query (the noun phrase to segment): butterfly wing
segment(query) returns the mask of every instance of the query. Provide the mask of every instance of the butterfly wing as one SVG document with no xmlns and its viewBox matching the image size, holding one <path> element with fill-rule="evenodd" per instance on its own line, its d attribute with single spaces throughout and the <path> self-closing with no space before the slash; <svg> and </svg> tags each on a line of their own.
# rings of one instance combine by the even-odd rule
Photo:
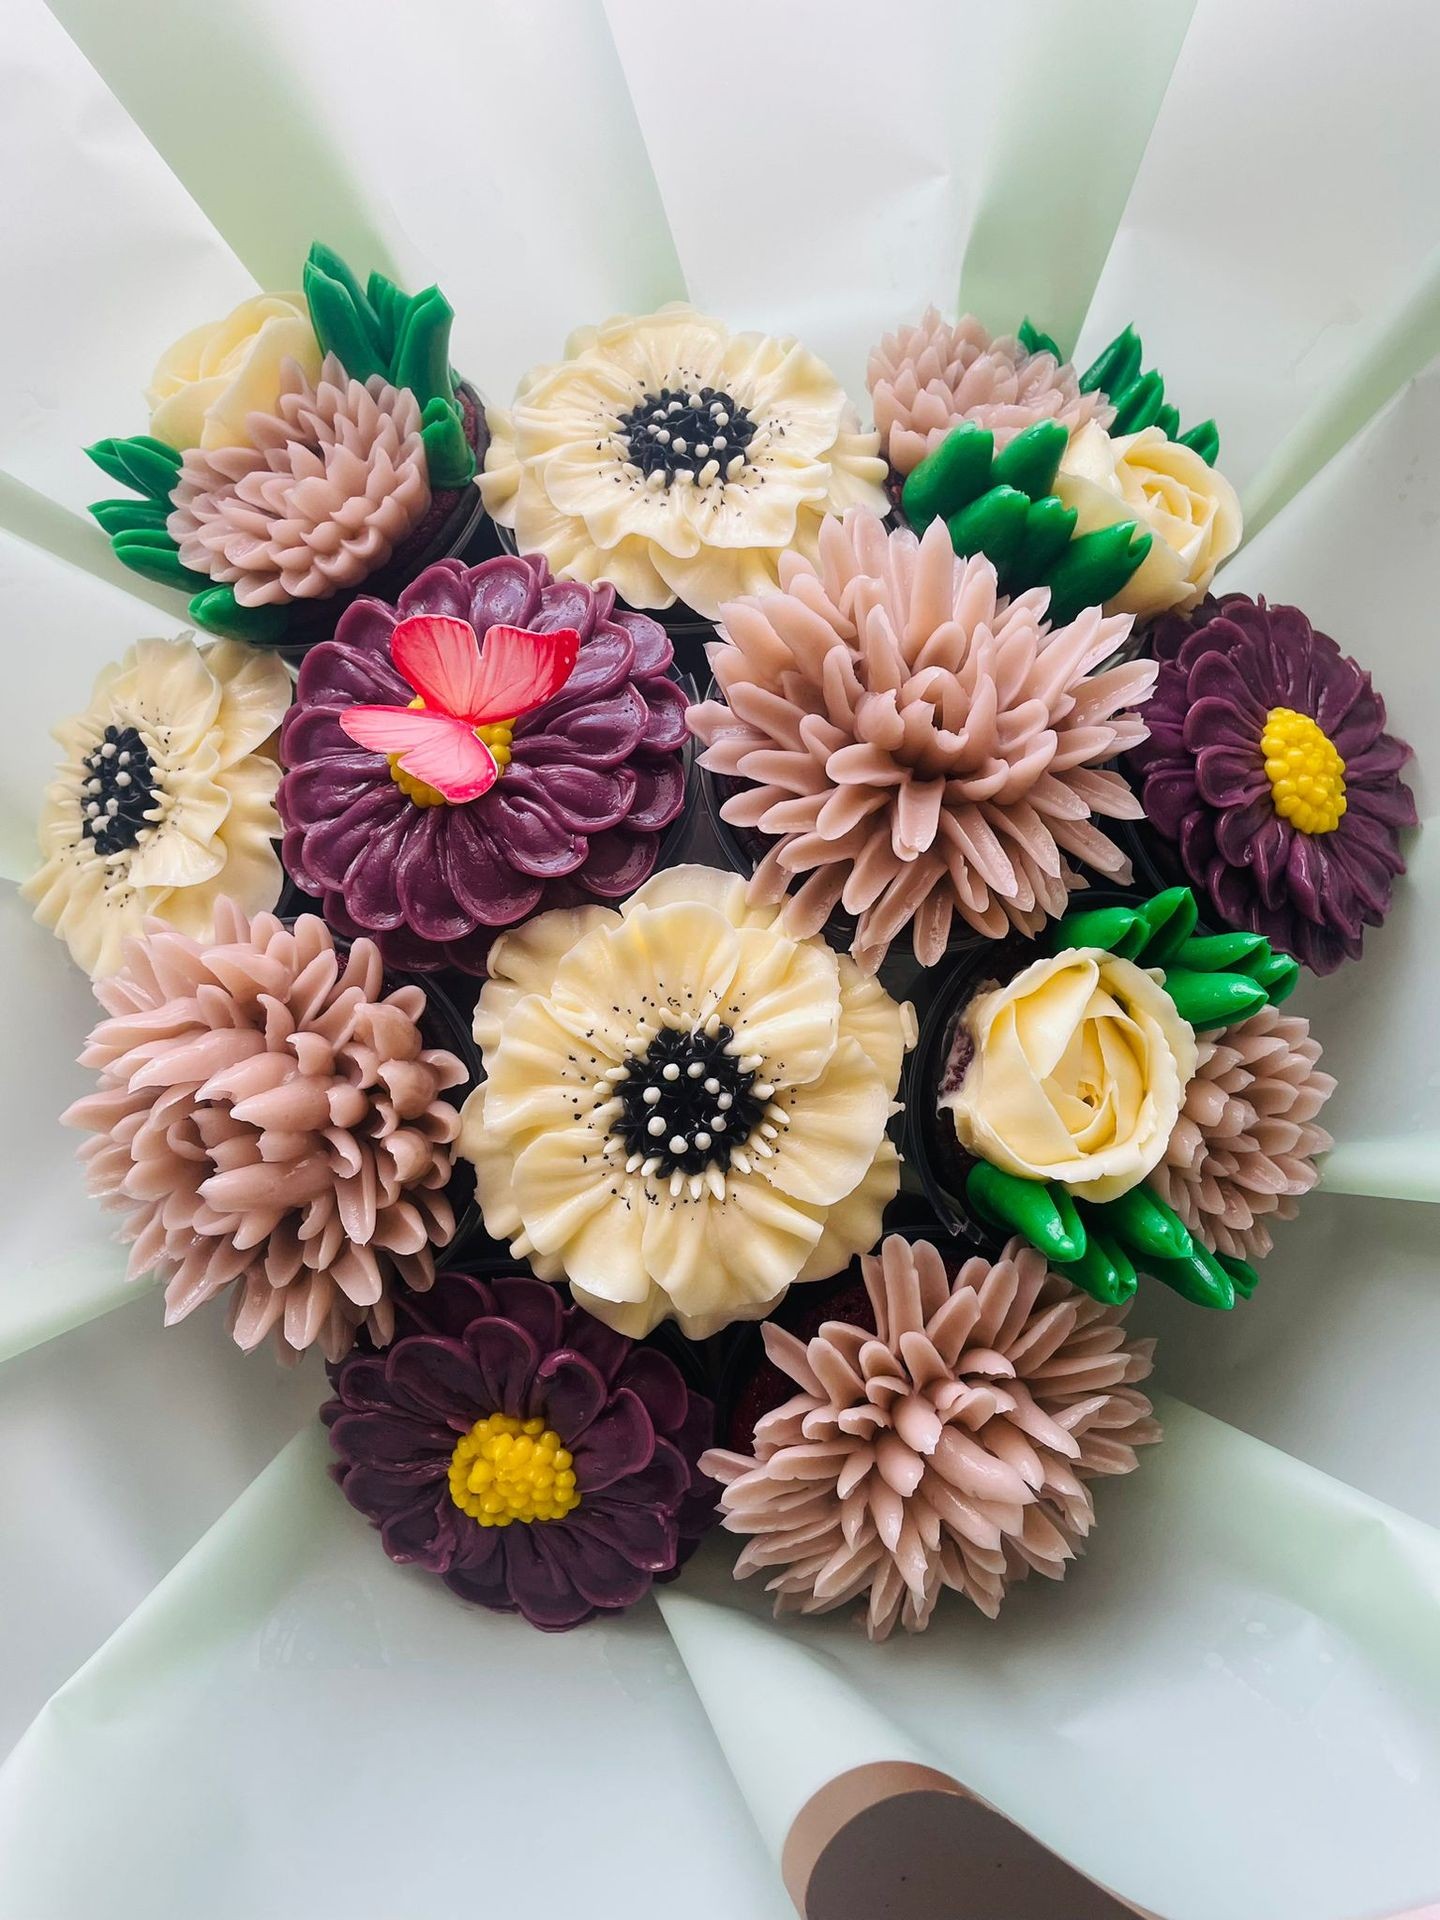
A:
<svg viewBox="0 0 1440 1920">
<path fill-rule="evenodd" d="M 340 725 L 347 735 L 369 751 L 397 757 L 401 770 L 439 791 L 446 800 L 459 804 L 481 797 L 496 782 L 499 770 L 493 755 L 468 724 L 447 714 L 407 708 L 356 706 L 339 714 Z"/>
<path fill-rule="evenodd" d="M 548 702 L 561 690 L 574 668 L 579 648 L 579 633 L 571 629 L 537 632 L 506 626 L 492 626 L 486 634 L 479 659 L 478 705 L 466 711 L 476 724 L 516 718 Z"/>
<path fill-rule="evenodd" d="M 391 657 L 397 669 L 424 700 L 427 707 L 477 725 L 482 718 L 483 690 L 479 641 L 473 628 L 465 621 L 447 616 L 421 615 L 402 620 L 393 630 L 390 643 Z"/>
</svg>

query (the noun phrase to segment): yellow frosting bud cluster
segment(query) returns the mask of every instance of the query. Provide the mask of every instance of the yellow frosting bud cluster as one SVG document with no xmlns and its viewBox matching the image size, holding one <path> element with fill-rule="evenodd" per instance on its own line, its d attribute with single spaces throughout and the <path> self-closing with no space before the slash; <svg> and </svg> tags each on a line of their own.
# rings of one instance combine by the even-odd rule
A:
<svg viewBox="0 0 1440 1920">
<path fill-rule="evenodd" d="M 483 1526 L 506 1526 L 517 1520 L 527 1523 L 564 1518 L 581 1503 L 571 1455 L 540 1418 L 524 1420 L 500 1412 L 481 1418 L 456 1444 L 449 1469 L 449 1489 L 454 1505 Z"/>
<path fill-rule="evenodd" d="M 1334 831 L 1346 811 L 1344 759 L 1312 717 L 1284 706 L 1270 709 L 1261 738 L 1264 765 L 1278 814 L 1307 836 Z"/>
<path fill-rule="evenodd" d="M 405 771 L 400 764 L 401 755 L 393 754 L 387 756 L 392 780 L 415 805 L 428 807 L 447 804 L 446 796 L 428 784 Z M 512 757 L 513 721 L 502 721 L 474 728 L 476 735 L 489 749 L 496 763 L 498 771 L 503 774 Z M 409 710 L 420 710 L 426 706 L 423 697 L 418 696 L 409 703 Z"/>
</svg>

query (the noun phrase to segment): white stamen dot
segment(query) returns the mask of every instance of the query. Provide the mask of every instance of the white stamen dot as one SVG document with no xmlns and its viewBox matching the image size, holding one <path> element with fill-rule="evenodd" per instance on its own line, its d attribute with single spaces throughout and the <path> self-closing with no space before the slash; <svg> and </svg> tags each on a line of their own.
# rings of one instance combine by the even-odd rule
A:
<svg viewBox="0 0 1440 1920">
<path fill-rule="evenodd" d="M 700 1062 L 692 1062 L 687 1068 L 687 1076 L 691 1079 L 696 1079 L 700 1077 L 703 1072 L 703 1064 Z"/>
<path fill-rule="evenodd" d="M 120 771 L 116 777 L 116 785 L 123 788 L 132 784 L 132 777 L 127 771 Z"/>
<path fill-rule="evenodd" d="M 116 746 L 113 742 L 107 742 L 101 747 L 102 757 L 109 759 L 116 756 L 118 750 Z"/>
<path fill-rule="evenodd" d="M 642 1096 L 645 1103 L 653 1106 L 659 1102 L 661 1096 L 659 1087 L 650 1086 L 645 1089 Z"/>
<path fill-rule="evenodd" d="M 662 1070 L 662 1078 L 668 1082 L 673 1082 L 678 1080 L 680 1076 L 680 1070 L 678 1064 L 673 1061 L 665 1064 Z"/>
<path fill-rule="evenodd" d="M 670 1137 L 668 1144 L 671 1154 L 678 1156 L 684 1154 L 688 1149 L 688 1143 L 682 1135 L 677 1134 Z"/>
<path fill-rule="evenodd" d="M 702 1130 L 697 1132 L 694 1138 L 694 1144 L 697 1150 L 703 1151 L 711 1145 L 712 1137 L 709 1132 Z"/>
<path fill-rule="evenodd" d="M 720 1083 L 717 1077 L 711 1076 L 705 1079 L 704 1084 L 704 1090 L 709 1094 L 714 1095 L 718 1093 L 720 1089 Z"/>
<path fill-rule="evenodd" d="M 647 1122 L 647 1132 L 652 1137 L 658 1137 L 664 1134 L 666 1123 L 663 1117 L 655 1115 Z"/>
<path fill-rule="evenodd" d="M 722 1112 L 727 1112 L 733 1105 L 733 1096 L 727 1092 L 719 1095 L 717 1102 L 718 1106 Z"/>
<path fill-rule="evenodd" d="M 132 756 L 128 750 L 119 753 L 118 759 L 118 763 L 122 768 L 130 765 Z"/>
</svg>

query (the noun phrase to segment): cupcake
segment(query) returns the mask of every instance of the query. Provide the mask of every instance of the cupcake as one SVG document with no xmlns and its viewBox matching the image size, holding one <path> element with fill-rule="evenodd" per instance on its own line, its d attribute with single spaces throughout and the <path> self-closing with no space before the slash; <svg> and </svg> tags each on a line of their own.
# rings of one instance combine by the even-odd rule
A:
<svg viewBox="0 0 1440 1920">
<path fill-rule="evenodd" d="M 290 700 L 289 677 L 280 661 L 231 640 L 198 647 L 189 636 L 142 640 L 98 676 L 87 709 L 55 730 L 64 758 L 44 801 L 39 828 L 41 864 L 22 889 L 38 920 L 65 941 L 75 962 L 94 978 L 115 972 L 126 941 L 154 918 L 202 939 L 209 936 L 222 897 L 253 913 L 275 906 L 282 888 L 275 795 L 280 776 L 272 742 Z"/>
<path fill-rule="evenodd" d="M 453 1097 L 472 1077 L 460 1053 L 434 1044 L 438 1022 L 422 988 L 386 980 L 374 944 L 360 940 L 344 951 L 321 920 L 307 914 L 291 925 L 219 902 L 212 938 L 202 942 L 155 921 L 125 946 L 123 968 L 94 987 L 106 1016 L 89 1035 L 80 1063 L 98 1072 L 99 1087 L 70 1106 L 61 1121 L 88 1134 L 80 1150 L 90 1191 L 121 1219 L 120 1237 L 131 1244 L 129 1278 L 156 1272 L 164 1282 L 167 1326 L 213 1300 L 227 1300 L 229 1331 L 246 1352 L 270 1339 L 287 1362 L 315 1344 L 332 1361 L 347 1352 L 362 1328 L 376 1346 L 391 1339 L 397 1295 L 433 1285 L 435 1251 L 453 1240 L 457 1224 L 450 1197 L 458 1119 Z"/>
<path fill-rule="evenodd" d="M 335 1396 L 321 1412 L 336 1454 L 335 1477 L 346 1497 L 378 1530 L 387 1556 L 435 1575 L 460 1599 L 555 1632 L 622 1612 L 674 1575 L 713 1521 L 715 1489 L 697 1466 L 713 1424 L 709 1402 L 690 1391 L 672 1361 L 613 1332 L 551 1288 L 518 1271 L 490 1275 L 440 1274 L 432 1292 L 396 1303 L 396 1339 L 383 1355 L 364 1346 L 329 1370 Z"/>
<path fill-rule="evenodd" d="M 1126 1339 L 1123 1310 L 1089 1299 L 1018 1238 L 994 1256 L 957 1261 L 928 1239 L 891 1236 L 857 1263 L 864 1288 L 835 1298 L 830 1316 L 804 1341 L 772 1320 L 762 1329 L 767 1361 L 784 1379 L 785 1397 L 758 1418 L 745 1445 L 704 1453 L 701 1467 L 721 1483 L 722 1526 L 745 1539 L 734 1577 L 763 1574 L 777 1613 L 821 1614 L 856 1604 L 871 1640 L 927 1627 L 943 1590 L 955 1591 L 993 1619 L 1011 1585 L 1033 1571 L 1058 1581 L 1081 1551 L 1095 1519 L 1089 1479 L 1134 1470 L 1137 1448 L 1161 1438 L 1149 1401 L 1136 1387 L 1150 1373 L 1152 1342 Z"/>
<path fill-rule="evenodd" d="M 486 508 L 525 554 L 542 555 L 560 579 L 609 582 L 631 608 L 662 610 L 681 604 L 705 620 L 713 619 L 724 600 L 774 584 L 783 552 L 815 553 L 822 519 L 856 504 L 886 512 L 878 434 L 861 430 L 855 411 L 831 372 L 798 341 L 738 333 L 680 303 L 647 315 L 617 318 L 571 335 L 562 362 L 527 373 L 509 411 L 489 410 L 491 438 L 480 482 Z"/>
<path fill-rule="evenodd" d="M 838 908 L 853 917 L 852 954 L 872 972 L 901 937 L 925 967 L 937 963 L 954 933 L 999 939 L 1016 930 L 1033 933 L 1064 910 L 1072 889 L 1083 883 L 1076 864 L 1125 882 L 1129 860 L 1096 821 L 1139 817 L 1139 803 L 1109 761 L 1146 733 L 1139 709 L 1154 678 L 1150 663 L 1107 664 L 1129 634 L 1130 619 L 1089 608 L 1064 627 L 1048 623 L 1043 590 L 1004 600 L 988 557 L 957 558 L 944 522 L 889 533 L 875 515 L 859 508 L 823 526 L 816 560 L 787 554 L 776 586 L 723 608 L 719 642 L 709 649 L 718 696 L 690 709 L 690 726 L 705 748 L 700 764 L 722 784 L 721 820 L 760 843 L 749 896 L 758 905 L 783 905 L 786 928 L 798 938 L 816 934 Z"/>
<path fill-rule="evenodd" d="M 972 424 L 991 431 L 997 452 L 1021 432 L 1043 420 L 1055 420 L 1071 432 L 1093 420 L 1107 427 L 1115 414 L 1104 393 L 1083 391 L 1074 368 L 1046 347 L 1030 351 L 1017 337 L 992 337 L 976 318 L 965 314 L 953 327 L 931 306 L 918 322 L 887 335 L 869 355 L 866 378 L 885 455 L 893 472 L 903 479 L 959 425 Z"/>
<path fill-rule="evenodd" d="M 738 878 L 703 867 L 675 867 L 655 876 L 617 912 L 595 907 L 541 914 L 496 941 L 474 1019 L 485 1079 L 466 1105 L 460 1147 L 476 1166 L 476 1193 L 487 1230 L 548 1281 L 567 1281 L 577 1302 L 622 1333 L 640 1338 L 668 1317 L 692 1340 L 767 1314 L 792 1284 L 828 1277 L 873 1243 L 900 1176 L 889 1128 L 912 1030 L 911 1014 L 824 942 L 790 938 L 774 910 L 751 905 Z"/>
<path fill-rule="evenodd" d="M 1188 618 L 1161 622 L 1152 637 L 1159 678 L 1146 713 L 1151 735 L 1132 750 L 1130 762 L 1148 821 L 1167 860 L 1180 866 L 1219 925 L 1255 932 L 1320 975 L 1361 956 L 1365 928 L 1381 926 L 1390 908 L 1394 880 L 1406 871 L 1400 835 L 1418 822 L 1414 799 L 1400 772 L 1411 756 L 1409 745 L 1386 730 L 1386 707 L 1367 673 L 1298 609 L 1234 594 L 1206 601 Z"/>
<path fill-rule="evenodd" d="M 1217 1088 L 1202 1090 L 1213 1058 L 1218 1079 L 1234 1057 L 1224 1051 L 1228 1033 L 1269 1012 L 1294 986 L 1299 969 L 1254 935 L 1216 936 L 1200 930 L 1193 895 L 1179 888 L 1147 900 L 1133 895 L 1071 912 L 1055 931 L 1044 954 L 1018 939 L 957 969 L 928 1012 L 914 1074 L 910 1139 L 922 1181 L 941 1216 L 974 1245 L 992 1249 L 999 1236 L 1017 1231 L 1080 1287 L 1112 1305 L 1131 1297 L 1140 1272 L 1148 1272 L 1199 1304 L 1226 1309 L 1254 1290 L 1255 1270 L 1236 1242 L 1201 1230 L 1207 1211 L 1240 1225 L 1239 1210 L 1216 1193 L 1227 1126 L 1257 1128 L 1264 1142 L 1242 1143 L 1250 1187 L 1274 1177 L 1276 1190 L 1304 1191 L 1310 1180 L 1300 1162 L 1320 1147 L 1322 1135 L 1301 1132 L 1316 1110 L 1315 1087 L 1290 1085 L 1305 1078 L 1306 1055 L 1283 1067 L 1258 1111 L 1216 1109 Z M 1263 1165 L 1265 1147 L 1293 1157 L 1294 1166 Z M 1278 1049 L 1257 1035 L 1253 1056 L 1261 1061 Z M 1273 1098 L 1278 1127 L 1259 1124 Z M 1216 1122 L 1217 1136 L 1207 1141 L 1200 1118 Z"/>
<path fill-rule="evenodd" d="M 194 328 L 164 353 L 151 378 L 149 434 L 99 442 L 87 451 L 103 471 L 139 496 L 104 500 L 91 508 L 125 565 L 187 593 L 191 619 L 210 631 L 298 652 L 332 630 L 337 612 L 366 582 L 397 587 L 428 560 L 462 549 L 474 536 L 480 508 L 471 484 L 487 440 L 482 410 L 448 365 L 451 309 L 436 287 L 408 297 L 378 272 L 362 287 L 339 256 L 316 244 L 305 262 L 304 293 L 255 295 L 222 320 Z"/>
<path fill-rule="evenodd" d="M 285 772 L 278 795 L 286 870 L 340 932 L 373 935 L 389 963 L 412 971 L 451 966 L 479 974 L 496 933 L 550 907 L 625 897 L 652 873 L 665 829 L 682 812 L 685 796 L 685 697 L 671 674 L 672 649 L 663 629 L 644 616 L 615 610 L 613 589 L 553 580 L 543 558 L 501 557 L 470 569 L 455 559 L 431 565 L 392 604 L 361 598 L 343 614 L 333 638 L 308 652 L 280 742 Z"/>
</svg>

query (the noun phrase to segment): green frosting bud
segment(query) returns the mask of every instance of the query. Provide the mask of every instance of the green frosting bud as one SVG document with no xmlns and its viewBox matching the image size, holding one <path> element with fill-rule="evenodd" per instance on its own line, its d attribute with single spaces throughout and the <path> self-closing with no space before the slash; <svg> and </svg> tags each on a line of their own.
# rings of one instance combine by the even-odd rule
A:
<svg viewBox="0 0 1440 1920">
<path fill-rule="evenodd" d="M 1192 973 L 1179 967 L 1166 970 L 1165 986 L 1179 1013 L 1196 1031 L 1232 1025 L 1247 1018 L 1267 1003 L 1266 989 L 1248 976 L 1234 973 Z"/>
<path fill-rule="evenodd" d="M 1042 499 L 1032 501 L 1027 514 L 1024 541 L 1013 568 L 1017 579 L 1032 583 L 1043 577 L 1061 555 L 1072 537 L 1077 518 L 1077 510 L 1066 506 L 1057 496 L 1049 495 Z"/>
<path fill-rule="evenodd" d="M 1142 1182 L 1115 1199 L 1086 1209 L 1087 1216 L 1097 1221 L 1106 1236 L 1132 1252 L 1142 1267 L 1151 1259 L 1189 1259 L 1193 1250 L 1192 1236 L 1174 1210 L 1151 1188 Z"/>
<path fill-rule="evenodd" d="M 1300 969 L 1297 961 L 1290 956 L 1272 951 L 1268 946 L 1263 954 L 1257 952 L 1245 963 L 1244 972 L 1264 990 L 1271 1005 L 1280 1005 L 1295 989 L 1300 979 Z"/>
<path fill-rule="evenodd" d="M 1020 1178 L 982 1161 L 972 1165 L 966 1181 L 966 1197 L 980 1215 L 994 1225 L 1020 1235 L 1055 1264 L 1076 1260 L 1085 1250 L 1085 1233 L 1071 1196 L 1059 1185 Z"/>
<path fill-rule="evenodd" d="M 1059 1269 L 1065 1277 L 1094 1298 L 1108 1305 L 1120 1305 L 1133 1298 L 1138 1282 L 1138 1275 L 1129 1257 L 1116 1242 L 1097 1232 L 1090 1232 L 1084 1252 L 1078 1260 L 1062 1264 Z"/>
<path fill-rule="evenodd" d="M 1021 433 L 992 461 L 992 481 L 1004 487 L 1014 487 L 1037 503 L 1052 493 L 1054 481 L 1069 441 L 1069 431 L 1062 423 L 1043 419 Z"/>
<path fill-rule="evenodd" d="M 1235 932 L 1210 936 L 1198 936 L 1188 939 L 1175 957 L 1181 967 L 1195 972 L 1248 971 L 1247 963 L 1255 954 L 1268 955 L 1270 950 L 1264 936 L 1251 932 Z"/>
<path fill-rule="evenodd" d="M 237 604 L 232 586 L 211 584 L 194 594 L 189 603 L 188 612 L 197 625 L 212 633 L 256 644 L 274 644 L 284 637 L 289 609 L 286 605 L 271 605 L 249 608 Z"/>
<path fill-rule="evenodd" d="M 1139 375 L 1143 354 L 1142 342 L 1132 326 L 1127 326 L 1102 352 L 1095 362 L 1079 376 L 1079 390 L 1084 393 L 1100 390 L 1112 398 L 1131 384 Z"/>
<path fill-rule="evenodd" d="M 1164 390 L 1162 377 L 1157 370 L 1152 369 L 1133 382 L 1125 392 L 1110 430 L 1115 435 L 1134 433 L 1156 423 L 1160 410 L 1164 403 Z"/>
<path fill-rule="evenodd" d="M 1173 960 L 1196 926 L 1199 913 L 1193 894 L 1188 887 L 1179 886 L 1155 895 L 1138 909 L 1151 934 L 1140 954 L 1144 966 L 1165 967 Z"/>
<path fill-rule="evenodd" d="M 1207 419 L 1187 432 L 1178 436 L 1179 442 L 1191 448 L 1209 465 L 1213 467 L 1218 457 L 1219 445 L 1219 433 L 1213 419 Z"/>
<path fill-rule="evenodd" d="M 1030 502 L 1024 493 L 1015 488 L 1000 486 L 993 488 L 948 518 L 947 525 L 954 551 L 961 556 L 982 553 L 991 561 L 1002 580 L 1020 553 L 1025 540 Z"/>
<path fill-rule="evenodd" d="M 912 527 L 921 533 L 936 517 L 949 517 L 988 488 L 994 449 L 993 435 L 985 429 L 965 424 L 948 435 L 907 477 L 902 492 L 902 506 Z"/>
<path fill-rule="evenodd" d="M 1064 624 L 1074 619 L 1083 608 L 1101 605 L 1115 596 L 1142 564 L 1152 545 L 1152 534 L 1138 530 L 1134 523 L 1126 521 L 1092 531 L 1071 542 L 1042 582 L 1051 588 L 1051 624 Z"/>
<path fill-rule="evenodd" d="M 1237 1289 L 1231 1275 L 1213 1254 L 1196 1240 L 1189 1258 L 1172 1260 L 1153 1259 L 1147 1263 L 1147 1271 L 1192 1303 L 1216 1310 L 1233 1309 Z"/>
<path fill-rule="evenodd" d="M 1247 1300 L 1252 1297 L 1260 1278 L 1253 1265 L 1237 1257 L 1217 1253 L 1217 1262 L 1231 1279 L 1237 1295 Z"/>
<path fill-rule="evenodd" d="M 1073 948 L 1097 947 L 1125 958 L 1135 958 L 1149 935 L 1149 927 L 1135 908 L 1115 906 L 1066 914 L 1054 931 L 1051 942 L 1056 951 Z"/>
</svg>

